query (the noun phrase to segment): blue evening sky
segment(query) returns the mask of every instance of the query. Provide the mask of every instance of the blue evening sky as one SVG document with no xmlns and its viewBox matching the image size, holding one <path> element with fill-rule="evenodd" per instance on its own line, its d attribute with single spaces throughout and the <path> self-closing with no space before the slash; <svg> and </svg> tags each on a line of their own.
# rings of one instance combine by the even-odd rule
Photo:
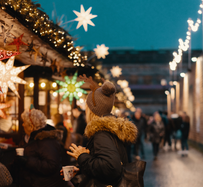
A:
<svg viewBox="0 0 203 187">
<path fill-rule="evenodd" d="M 67 17 L 67 20 L 72 20 L 77 17 L 73 12 L 73 10 L 80 12 L 80 6 L 82 3 L 86 11 L 90 7 L 92 7 L 91 13 L 99 16 L 91 20 L 95 23 L 95 27 L 88 25 L 88 30 L 86 33 L 82 25 L 78 30 L 76 27 L 78 22 L 75 21 L 68 24 L 67 28 L 70 27 L 69 32 L 71 35 L 78 38 L 74 45 L 84 45 L 86 50 L 91 50 L 96 47 L 97 44 L 104 44 L 111 49 L 120 48 L 132 48 L 137 50 L 166 49 L 178 49 L 178 39 L 181 38 L 185 40 L 188 25 L 187 21 L 189 17 L 195 21 L 202 16 L 197 13 L 201 0 L 82 0 L 38 0 L 44 10 L 50 17 L 52 20 L 52 12 L 55 4 L 57 14 L 60 18 L 63 15 Z M 196 33 L 192 32 L 192 49 L 202 49 L 202 24 L 200 24 L 200 28 Z"/>
</svg>

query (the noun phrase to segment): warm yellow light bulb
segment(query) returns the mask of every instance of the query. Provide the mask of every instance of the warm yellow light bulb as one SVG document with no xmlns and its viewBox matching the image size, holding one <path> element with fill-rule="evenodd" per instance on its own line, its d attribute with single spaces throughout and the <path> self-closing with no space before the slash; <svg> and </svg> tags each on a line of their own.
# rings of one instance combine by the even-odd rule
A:
<svg viewBox="0 0 203 187">
<path fill-rule="evenodd" d="M 57 95 L 57 93 L 55 92 L 53 92 L 53 96 L 56 97 Z"/>
<path fill-rule="evenodd" d="M 43 88 L 47 85 L 44 83 L 45 82 L 41 83 L 41 87 Z"/>
<path fill-rule="evenodd" d="M 29 87 L 33 88 L 34 87 L 34 83 L 30 83 L 29 86 Z"/>
<path fill-rule="evenodd" d="M 52 82 L 52 86 L 54 89 L 57 85 L 58 84 L 54 82 L 53 84 Z"/>
</svg>

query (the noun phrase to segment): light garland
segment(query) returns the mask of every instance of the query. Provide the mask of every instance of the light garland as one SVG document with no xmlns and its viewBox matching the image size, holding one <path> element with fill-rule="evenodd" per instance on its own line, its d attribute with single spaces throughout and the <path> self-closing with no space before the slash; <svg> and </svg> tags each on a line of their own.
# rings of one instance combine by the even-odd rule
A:
<svg viewBox="0 0 203 187">
<path fill-rule="evenodd" d="M 30 28 L 30 30 L 40 37 L 42 40 L 46 42 L 53 48 L 61 54 L 62 54 L 71 61 L 72 61 L 74 66 L 80 66 L 84 67 L 85 60 L 78 50 L 73 46 L 73 42 L 72 38 L 67 31 L 55 24 L 50 20 L 47 14 L 39 9 L 42 6 L 39 4 L 35 4 L 29 0 L 3 0 L 5 1 L 0 1 L 0 5 L 3 10 L 10 14 L 15 16 L 25 27 Z"/>
<path fill-rule="evenodd" d="M 127 97 L 130 101 L 134 101 L 135 99 L 135 98 L 132 94 L 131 90 L 128 85 L 130 84 L 125 80 L 118 80 L 117 83 L 123 90 L 123 91 Z"/>
<path fill-rule="evenodd" d="M 187 21 L 188 23 L 188 31 L 186 33 L 187 35 L 185 40 L 184 42 L 181 38 L 177 41 L 179 41 L 179 45 L 178 54 L 177 52 L 173 52 L 173 55 L 174 57 L 172 62 L 169 62 L 169 66 L 172 71 L 175 71 L 177 66 L 177 63 L 180 63 L 182 60 L 182 51 L 187 51 L 189 49 L 190 45 L 191 35 L 191 31 L 196 32 L 198 31 L 199 26 L 201 22 L 202 21 L 198 18 L 195 24 L 194 22 L 190 17 Z M 203 6 L 203 0 L 202 1 L 200 5 L 200 9 L 198 10 L 198 14 L 202 14 Z"/>
</svg>

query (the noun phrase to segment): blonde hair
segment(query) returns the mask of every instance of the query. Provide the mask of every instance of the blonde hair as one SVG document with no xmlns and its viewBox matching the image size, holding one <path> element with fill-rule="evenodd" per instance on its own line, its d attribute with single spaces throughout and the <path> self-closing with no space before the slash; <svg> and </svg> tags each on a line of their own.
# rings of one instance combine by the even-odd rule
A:
<svg viewBox="0 0 203 187">
<path fill-rule="evenodd" d="M 86 111 L 85 109 L 86 115 L 86 122 L 89 123 L 92 119 L 99 118 L 99 116 L 95 115 L 89 108 L 87 104 L 86 105 Z"/>
<path fill-rule="evenodd" d="M 47 119 L 43 112 L 39 110 L 35 109 L 31 109 L 31 111 L 27 110 L 25 110 L 21 115 L 21 119 L 22 117 L 23 121 L 26 125 L 33 126 L 33 129 L 34 131 L 44 127 L 46 126 L 46 121 Z"/>
</svg>

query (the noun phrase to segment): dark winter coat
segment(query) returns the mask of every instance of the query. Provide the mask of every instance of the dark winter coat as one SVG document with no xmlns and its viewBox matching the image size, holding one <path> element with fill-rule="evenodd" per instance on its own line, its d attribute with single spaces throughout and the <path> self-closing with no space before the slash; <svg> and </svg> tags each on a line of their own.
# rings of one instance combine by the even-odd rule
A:
<svg viewBox="0 0 203 187">
<path fill-rule="evenodd" d="M 165 129 L 164 130 L 164 125 L 162 121 L 159 123 L 155 123 L 157 122 L 153 121 L 150 126 L 150 141 L 153 143 L 160 143 L 162 137 L 163 137 Z"/>
<path fill-rule="evenodd" d="M 187 122 L 183 122 L 181 125 L 181 128 L 182 136 L 184 139 L 188 139 L 189 132 L 190 126 L 191 125 Z"/>
<path fill-rule="evenodd" d="M 63 122 L 61 122 L 57 124 L 56 123 L 55 127 L 57 130 L 61 130 L 62 132 L 63 137 L 62 138 L 62 142 L 64 146 L 66 141 L 67 135 L 67 130 L 65 126 L 64 127 Z"/>
<path fill-rule="evenodd" d="M 90 154 L 83 153 L 79 156 L 78 161 L 79 167 L 83 174 L 85 174 L 85 178 L 79 186 L 85 187 L 89 187 L 92 180 L 108 185 L 114 184 L 118 182 L 121 176 L 122 172 L 122 167 L 121 162 L 124 164 L 128 162 L 127 157 L 126 151 L 124 146 L 124 142 L 132 142 L 136 140 L 137 134 L 137 129 L 134 124 L 126 119 L 122 118 L 116 118 L 113 116 L 105 116 L 107 117 L 102 117 L 92 120 L 87 126 L 85 131 L 85 135 L 90 139 L 86 147 L 90 150 Z M 117 150 L 116 142 L 119 148 Z"/>
<path fill-rule="evenodd" d="M 58 140 L 60 139 L 60 133 L 54 127 L 47 125 L 46 127 L 33 132 L 32 132 L 28 143 L 24 149 L 24 155 L 26 159 L 25 164 L 21 164 L 20 179 L 20 186 L 25 187 L 56 187 L 63 186 L 63 180 L 60 175 L 61 165 L 61 149 L 62 147 Z"/>
<path fill-rule="evenodd" d="M 87 124 L 86 125 L 86 121 L 85 116 L 83 112 L 81 112 L 81 113 L 77 119 L 77 124 L 76 133 L 83 135 Z"/>
<path fill-rule="evenodd" d="M 139 120 L 134 117 L 136 116 L 133 116 L 132 119 L 133 122 L 136 126 L 138 130 L 138 138 L 141 138 L 145 131 L 145 127 L 146 127 L 144 118 L 142 116 Z"/>
</svg>

